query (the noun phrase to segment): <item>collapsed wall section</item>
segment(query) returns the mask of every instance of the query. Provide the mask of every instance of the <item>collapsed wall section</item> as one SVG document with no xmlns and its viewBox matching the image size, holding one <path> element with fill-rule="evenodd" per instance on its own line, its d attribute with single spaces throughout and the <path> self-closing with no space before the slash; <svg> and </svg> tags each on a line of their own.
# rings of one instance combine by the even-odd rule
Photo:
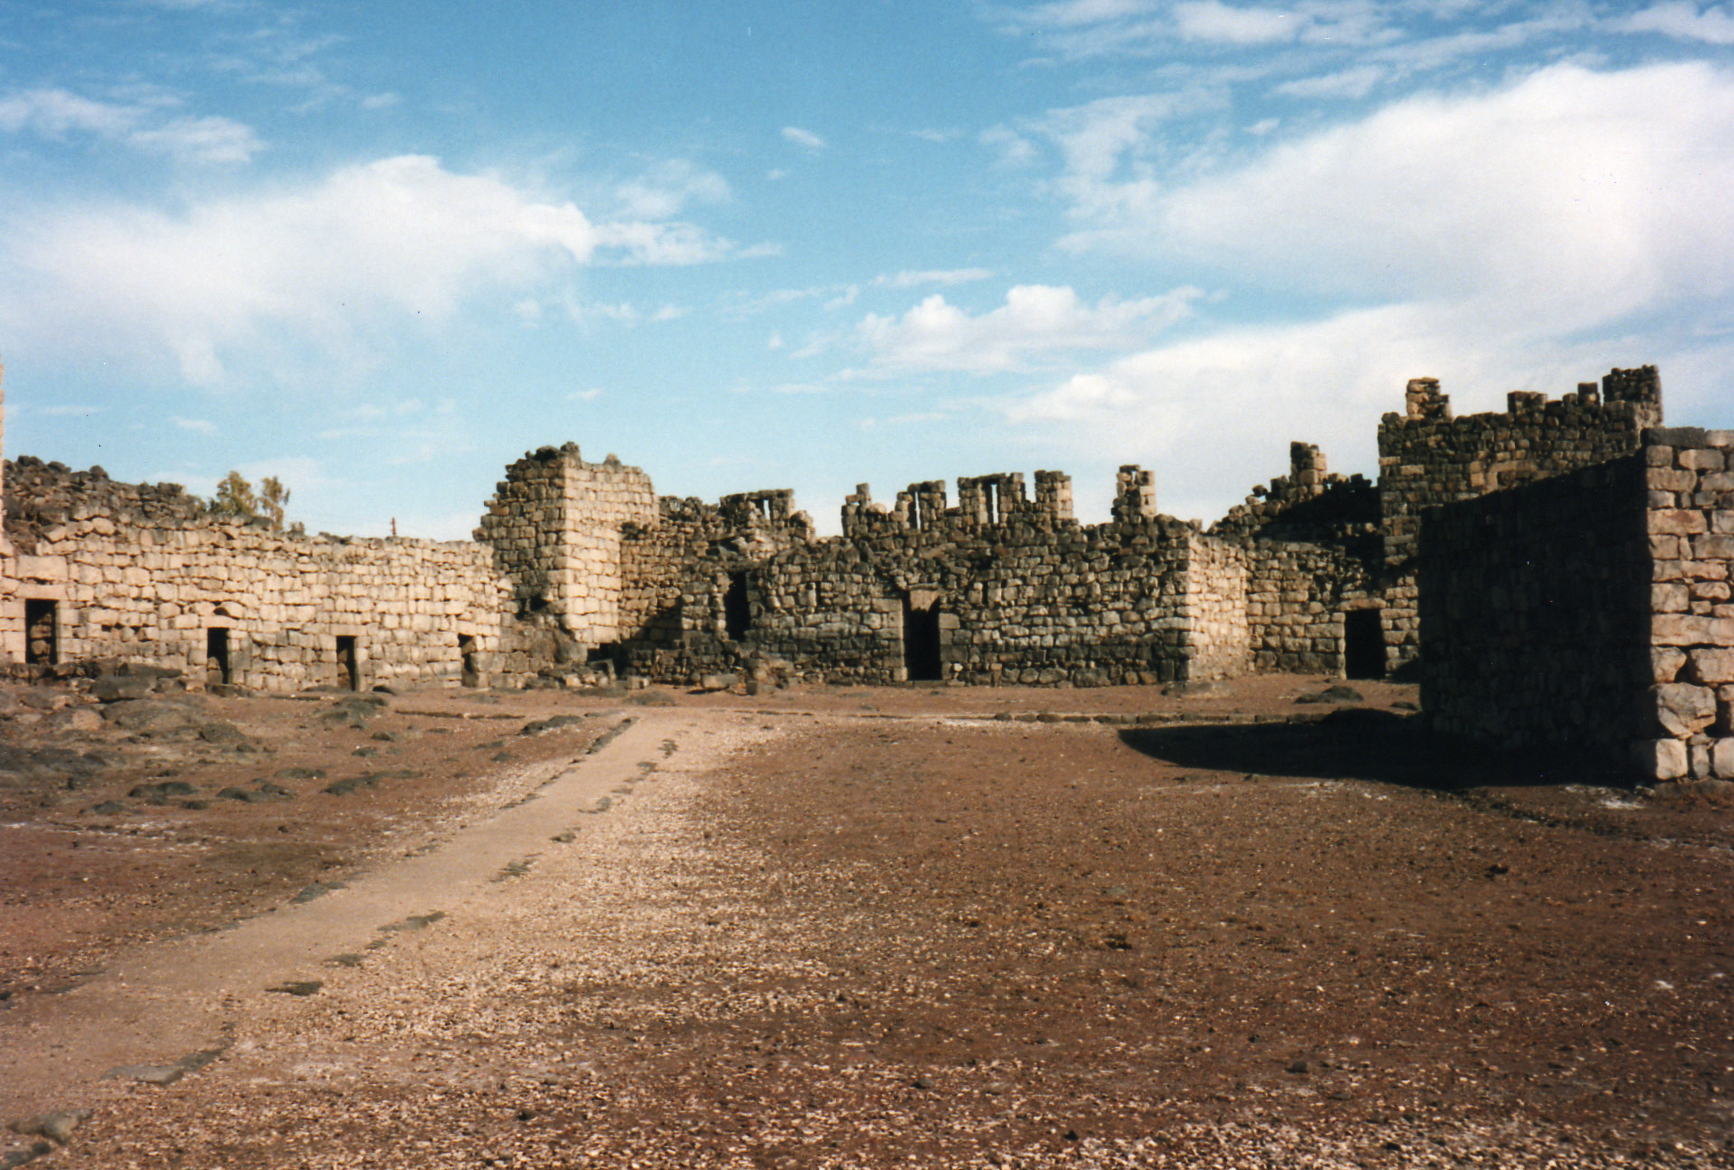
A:
<svg viewBox="0 0 1734 1170">
<path fill-rule="evenodd" d="M 229 683 L 272 692 L 326 684 L 358 689 L 382 683 L 490 682 L 500 645 L 507 584 L 494 572 L 488 550 L 474 544 L 392 539 L 301 538 L 279 534 L 261 526 L 220 522 L 204 516 L 198 502 L 173 485 L 127 485 L 109 480 L 99 469 L 74 474 L 61 466 L 24 458 L 12 466 L 10 526 L 20 554 L 13 562 L 26 629 L 0 647 L 12 661 L 42 664 L 116 658 L 182 670 L 196 682 Z"/>
<path fill-rule="evenodd" d="M 558 447 L 545 447 L 527 454 L 508 468 L 506 479 L 499 483 L 474 534 L 477 541 L 493 548 L 496 567 L 511 581 L 511 600 L 519 616 L 543 615 L 576 641 L 589 647 L 620 641 L 626 634 L 623 621 L 622 531 L 628 526 L 654 527 L 660 515 L 651 479 L 640 468 L 624 465 L 611 453 L 601 464 L 584 461 L 575 442 Z"/>
</svg>

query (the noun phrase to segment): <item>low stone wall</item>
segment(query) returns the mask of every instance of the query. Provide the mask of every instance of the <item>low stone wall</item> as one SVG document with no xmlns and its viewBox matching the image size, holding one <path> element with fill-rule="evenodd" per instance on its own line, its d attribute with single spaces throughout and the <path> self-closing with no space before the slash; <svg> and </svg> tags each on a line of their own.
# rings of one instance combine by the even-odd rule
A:
<svg viewBox="0 0 1734 1170">
<path fill-rule="evenodd" d="M 477 544 L 388 539 L 299 538 L 203 517 L 194 499 L 169 486 L 116 484 L 95 472 L 71 473 L 54 465 L 20 461 L 13 474 L 12 534 L 19 553 L 6 564 L 16 598 L 7 608 L 44 629 L 58 661 L 119 658 L 183 670 L 194 684 L 222 681 L 273 692 L 319 685 L 369 686 L 382 683 L 458 684 L 469 671 L 476 682 L 505 681 L 499 668 L 503 614 L 510 613 L 508 583 L 494 571 L 490 551 Z M 15 662 L 45 657 L 29 632 L 8 628 L 4 650 Z"/>
</svg>

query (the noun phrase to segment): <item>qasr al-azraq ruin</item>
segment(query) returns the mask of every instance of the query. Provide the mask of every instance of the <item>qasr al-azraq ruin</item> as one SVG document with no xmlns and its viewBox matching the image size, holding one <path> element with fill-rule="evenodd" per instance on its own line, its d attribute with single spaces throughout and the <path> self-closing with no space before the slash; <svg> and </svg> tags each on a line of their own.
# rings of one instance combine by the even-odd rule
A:
<svg viewBox="0 0 1734 1170">
<path fill-rule="evenodd" d="M 842 535 L 820 539 L 788 491 L 743 492 L 713 503 L 657 495 L 648 474 L 613 457 L 588 462 L 573 443 L 532 451 L 505 470 L 470 542 L 296 536 L 215 519 L 176 485 L 132 485 L 25 456 L 5 465 L 0 563 L 0 658 L 14 674 L 65 672 L 70 664 L 123 661 L 177 669 L 192 683 L 284 692 L 322 685 L 576 686 L 601 674 L 683 684 L 730 673 L 744 681 L 1090 685 L 1184 683 L 1279 671 L 1363 677 L 1419 675 L 1424 714 L 1433 730 L 1504 749 L 1565 747 L 1628 758 L 1639 780 L 1734 779 L 1734 432 L 1664 427 L 1656 369 L 1616 370 L 1559 398 L 1513 391 L 1506 411 L 1457 417 L 1435 379 L 1410 381 L 1403 406 L 1378 422 L 1378 480 L 1329 473 L 1318 447 L 1293 443 L 1290 468 L 1208 528 L 1160 513 L 1152 471 L 1121 468 L 1110 521 L 1084 525 L 1073 517 L 1070 478 L 1060 472 L 1010 473 L 958 479 L 955 503 L 941 481 L 912 484 L 885 507 L 863 485 L 842 504 Z"/>
</svg>

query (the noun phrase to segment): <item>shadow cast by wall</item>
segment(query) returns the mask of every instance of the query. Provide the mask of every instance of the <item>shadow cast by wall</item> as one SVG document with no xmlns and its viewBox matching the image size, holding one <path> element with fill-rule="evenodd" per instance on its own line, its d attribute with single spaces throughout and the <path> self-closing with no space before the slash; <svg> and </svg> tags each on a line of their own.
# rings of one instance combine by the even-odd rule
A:
<svg viewBox="0 0 1734 1170">
<path fill-rule="evenodd" d="M 1125 729 L 1121 741 L 1147 755 L 1178 766 L 1219 771 L 1370 781 L 1431 790 L 1456 791 L 1487 786 L 1522 787 L 1580 783 L 1624 785 L 1616 761 L 1571 753 L 1500 753 L 1429 733 L 1422 718 L 1369 708 L 1343 708 L 1316 720 L 1274 724 Z"/>
</svg>

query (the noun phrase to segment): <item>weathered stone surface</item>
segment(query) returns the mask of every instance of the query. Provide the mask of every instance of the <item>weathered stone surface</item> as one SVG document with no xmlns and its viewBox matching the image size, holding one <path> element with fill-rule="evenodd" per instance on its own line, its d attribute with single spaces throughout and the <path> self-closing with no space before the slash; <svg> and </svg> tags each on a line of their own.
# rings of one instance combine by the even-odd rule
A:
<svg viewBox="0 0 1734 1170">
<path fill-rule="evenodd" d="M 1694 648 L 1689 653 L 1689 664 L 1686 669 L 1685 679 L 1694 683 L 1710 685 L 1734 682 L 1734 648 Z"/>
<path fill-rule="evenodd" d="M 1683 683 L 1656 684 L 1650 691 L 1654 701 L 1655 720 L 1663 733 L 1683 739 L 1710 726 L 1715 719 L 1717 712 L 1715 691 L 1707 687 Z"/>
<path fill-rule="evenodd" d="M 1652 680 L 1657 683 L 1674 682 L 1681 668 L 1685 666 L 1689 656 L 1685 651 L 1675 647 L 1652 647 L 1649 651 Z"/>
<path fill-rule="evenodd" d="M 1686 743 L 1677 739 L 1667 738 L 1635 742 L 1632 751 L 1635 771 L 1642 777 L 1658 781 L 1669 781 L 1683 779 L 1689 774 L 1689 757 Z"/>
</svg>

